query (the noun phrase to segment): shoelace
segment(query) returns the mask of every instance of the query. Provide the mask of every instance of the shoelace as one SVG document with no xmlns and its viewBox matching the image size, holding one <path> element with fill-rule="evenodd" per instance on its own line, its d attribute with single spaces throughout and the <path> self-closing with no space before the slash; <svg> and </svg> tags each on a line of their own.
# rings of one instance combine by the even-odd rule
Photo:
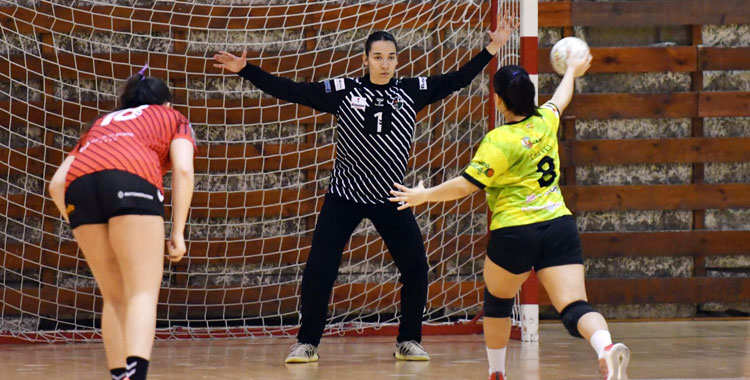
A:
<svg viewBox="0 0 750 380">
<path fill-rule="evenodd" d="M 413 351 L 415 348 L 424 351 L 423 347 L 418 343 L 413 341 L 409 341 L 402 345 L 402 353 L 408 353 L 409 351 Z"/>
</svg>

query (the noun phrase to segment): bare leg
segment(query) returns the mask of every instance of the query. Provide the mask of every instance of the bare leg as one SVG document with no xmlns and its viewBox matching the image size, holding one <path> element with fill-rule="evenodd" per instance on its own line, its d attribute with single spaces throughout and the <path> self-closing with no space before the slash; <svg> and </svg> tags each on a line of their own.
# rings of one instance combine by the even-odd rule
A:
<svg viewBox="0 0 750 380">
<path fill-rule="evenodd" d="M 107 224 L 92 224 L 80 226 L 73 230 L 73 234 L 77 241 L 95 277 L 104 301 L 102 316 L 102 334 L 109 368 L 125 368 L 126 362 L 123 319 L 125 315 L 125 308 L 123 284 L 120 268 L 109 240 Z"/>
<path fill-rule="evenodd" d="M 125 300 L 127 304 L 125 321 L 125 352 L 127 356 L 136 356 L 146 359 L 150 358 L 155 333 L 158 296 L 163 273 L 165 241 L 164 222 L 162 217 L 149 215 L 124 215 L 111 218 L 109 222 L 109 232 L 110 240 L 122 272 Z"/>
</svg>

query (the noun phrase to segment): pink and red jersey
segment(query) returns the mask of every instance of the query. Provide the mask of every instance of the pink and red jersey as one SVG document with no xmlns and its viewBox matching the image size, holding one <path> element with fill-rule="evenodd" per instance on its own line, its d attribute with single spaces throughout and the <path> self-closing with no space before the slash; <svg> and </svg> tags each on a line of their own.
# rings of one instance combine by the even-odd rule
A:
<svg viewBox="0 0 750 380">
<path fill-rule="evenodd" d="M 105 170 L 121 170 L 142 177 L 163 192 L 163 176 L 171 167 L 169 152 L 171 141 L 177 138 L 184 138 L 196 144 L 192 128 L 185 116 L 173 109 L 159 105 L 144 105 L 137 107 L 113 112 L 98 118 L 70 154 L 76 157 L 71 166 L 66 178 L 66 190 L 72 181 L 84 175 Z"/>
</svg>

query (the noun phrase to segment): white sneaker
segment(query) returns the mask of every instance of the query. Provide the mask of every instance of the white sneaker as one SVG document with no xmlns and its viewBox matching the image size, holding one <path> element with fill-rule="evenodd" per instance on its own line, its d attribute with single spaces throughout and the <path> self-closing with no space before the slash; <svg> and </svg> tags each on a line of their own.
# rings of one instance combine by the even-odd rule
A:
<svg viewBox="0 0 750 380">
<path fill-rule="evenodd" d="M 410 341 L 400 342 L 396 344 L 396 351 L 394 352 L 394 356 L 397 360 L 412 361 L 429 361 L 430 359 L 428 354 L 421 345 L 417 341 Z"/>
<path fill-rule="evenodd" d="M 621 343 L 608 345 L 604 351 L 604 357 L 600 359 L 600 370 L 604 375 L 604 380 L 629 380 L 626 372 L 630 357 L 630 351 L 627 346 Z"/>
<path fill-rule="evenodd" d="M 311 344 L 306 344 L 297 342 L 290 349 L 289 353 L 285 360 L 285 363 L 304 363 L 317 362 L 319 358 L 317 351 L 317 347 Z"/>
</svg>

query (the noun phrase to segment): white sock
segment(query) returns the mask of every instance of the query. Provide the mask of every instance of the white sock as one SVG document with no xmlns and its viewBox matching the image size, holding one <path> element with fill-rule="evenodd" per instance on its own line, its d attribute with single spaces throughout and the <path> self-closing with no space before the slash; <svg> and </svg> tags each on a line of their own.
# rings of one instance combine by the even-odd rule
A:
<svg viewBox="0 0 750 380">
<path fill-rule="evenodd" d="M 499 372 L 505 375 L 505 365 L 506 347 L 499 349 L 491 349 L 488 347 L 486 347 L 487 352 L 489 364 L 489 373 L 491 374 L 497 372 Z"/>
<path fill-rule="evenodd" d="M 604 349 L 608 346 L 612 344 L 611 333 L 607 330 L 598 330 L 592 334 L 590 339 L 590 343 L 593 348 L 596 352 L 599 359 L 603 358 L 604 354 Z"/>
</svg>

